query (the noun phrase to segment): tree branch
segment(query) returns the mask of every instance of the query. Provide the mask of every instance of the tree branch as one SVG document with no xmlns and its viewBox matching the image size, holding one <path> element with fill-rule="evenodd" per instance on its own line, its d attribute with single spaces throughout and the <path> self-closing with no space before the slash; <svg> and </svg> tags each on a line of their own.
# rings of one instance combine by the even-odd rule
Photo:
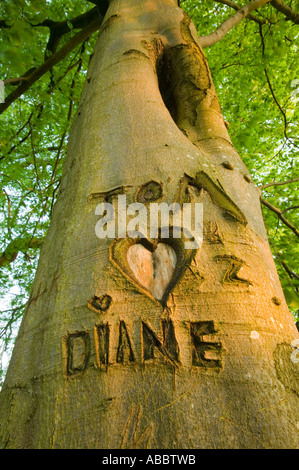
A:
<svg viewBox="0 0 299 470">
<path fill-rule="evenodd" d="M 99 29 L 101 25 L 103 20 L 102 16 L 97 18 L 76 34 L 54 54 L 45 61 L 42 65 L 37 68 L 28 76 L 28 80 L 24 82 L 17 88 L 6 98 L 5 103 L 0 104 L 0 114 L 4 112 L 13 102 L 23 94 L 38 80 L 53 67 L 66 57 L 69 53 L 89 37 L 93 33 Z"/>
<path fill-rule="evenodd" d="M 1 311 L 0 313 L 1 315 L 7 312 L 12 312 L 9 319 L 6 324 L 1 328 L 0 333 L 0 338 L 3 339 L 5 335 L 7 339 L 10 337 L 12 333 L 12 327 L 13 323 L 17 321 L 21 316 L 23 312 L 19 312 L 17 316 L 16 313 L 17 312 L 21 310 L 27 306 L 28 301 L 23 304 L 19 306 L 10 308 L 11 309 Z M 8 333 L 8 329 L 10 330 Z"/>
<path fill-rule="evenodd" d="M 6 20 L 0 20 L 0 28 L 8 28 L 10 27 L 6 24 Z"/>
<path fill-rule="evenodd" d="M 272 6 L 277 10 L 282 13 L 290 20 L 294 23 L 297 24 L 299 24 L 299 14 L 296 12 L 291 8 L 290 7 L 279 0 L 272 0 L 271 3 Z"/>
<path fill-rule="evenodd" d="M 7 199 L 8 203 L 8 218 L 12 217 L 11 216 L 11 201 L 9 195 L 3 187 L 3 191 Z"/>
<path fill-rule="evenodd" d="M 282 211 L 279 210 L 279 209 L 272 205 L 267 201 L 261 198 L 261 203 L 276 214 L 281 221 L 295 233 L 295 235 L 299 237 L 299 230 L 294 226 L 283 216 Z"/>
<path fill-rule="evenodd" d="M 39 178 L 37 162 L 35 150 L 34 146 L 33 129 L 32 123 L 30 121 L 29 125 L 30 129 L 30 139 L 32 154 L 33 158 L 34 166 L 36 177 L 37 183 L 41 194 L 43 191 L 41 185 L 40 178 Z"/>
<path fill-rule="evenodd" d="M 218 42 L 233 28 L 238 24 L 252 11 L 264 5 L 271 0 L 254 0 L 243 7 L 239 10 L 232 16 L 225 21 L 212 33 L 206 36 L 203 36 L 199 38 L 200 43 L 203 48 L 212 46 Z"/>
<path fill-rule="evenodd" d="M 23 81 L 27 81 L 28 79 L 28 77 L 24 76 L 22 77 L 18 77 L 6 79 L 2 82 L 4 82 L 4 85 L 11 84 Z"/>
<path fill-rule="evenodd" d="M 281 260 L 281 263 L 285 270 L 288 274 L 291 279 L 295 279 L 299 280 L 299 275 L 292 271 L 285 262 Z"/>
<path fill-rule="evenodd" d="M 97 5 L 90 10 L 70 20 L 58 21 L 54 21 L 50 19 L 46 19 L 40 23 L 34 24 L 28 23 L 33 27 L 46 27 L 50 29 L 50 35 L 46 47 L 44 57 L 45 55 L 45 60 L 55 53 L 62 37 L 73 29 L 82 29 L 89 25 L 94 19 L 100 16 L 104 17 L 108 7 L 108 0 L 99 0 L 99 1 L 91 2 Z M 33 69 L 29 69 L 23 77 L 5 79 L 4 84 L 13 84 L 19 85 L 21 81 L 28 81 L 28 77 L 31 73 Z M 6 20 L 0 20 L 0 27 L 11 27 L 6 25 Z"/>
<path fill-rule="evenodd" d="M 108 8 L 110 0 L 87 0 L 88 2 L 96 5 L 99 9 L 100 13 L 104 16 Z"/>
<path fill-rule="evenodd" d="M 99 0 L 98 2 L 93 2 L 96 6 L 90 10 L 71 19 L 62 21 L 55 21 L 50 19 L 46 19 L 40 23 L 33 24 L 29 23 L 31 27 L 46 27 L 50 29 L 50 34 L 46 49 L 46 51 L 55 52 L 59 44 L 61 37 L 73 29 L 81 29 L 88 25 L 89 23 L 99 15 L 104 17 L 108 7 L 108 1 Z M 0 28 L 10 28 L 11 26 L 7 25 L 5 20 L 0 20 Z"/>
<path fill-rule="evenodd" d="M 260 189 L 264 189 L 268 187 L 275 186 L 283 185 L 292 183 L 298 181 L 299 181 L 299 177 L 293 179 L 281 182 L 273 182 L 266 184 L 262 186 L 259 186 Z"/>
<path fill-rule="evenodd" d="M 50 51 L 52 54 L 56 52 L 57 48 L 62 37 L 73 29 L 81 29 L 85 27 L 95 18 L 101 14 L 97 6 L 92 9 L 70 20 L 66 20 L 61 22 L 57 22 L 47 19 L 40 23 L 33 26 L 38 27 L 48 27 L 50 30 L 50 36 L 47 44 L 46 51 Z"/>
</svg>

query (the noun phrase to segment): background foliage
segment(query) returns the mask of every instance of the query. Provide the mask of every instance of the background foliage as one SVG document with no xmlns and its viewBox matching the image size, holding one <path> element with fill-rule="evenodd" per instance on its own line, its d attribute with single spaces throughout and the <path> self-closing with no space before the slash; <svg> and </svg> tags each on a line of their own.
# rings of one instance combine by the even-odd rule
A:
<svg viewBox="0 0 299 470">
<path fill-rule="evenodd" d="M 205 49 L 222 107 L 225 120 L 229 122 L 229 131 L 234 144 L 248 168 L 255 183 L 262 188 L 262 196 L 271 206 L 262 206 L 270 243 L 286 298 L 295 320 L 299 320 L 299 275 L 297 265 L 299 246 L 295 226 L 299 227 L 298 205 L 298 189 L 299 171 L 296 165 L 299 145 L 298 132 L 299 64 L 296 58 L 298 43 L 298 27 L 268 3 L 253 14 L 256 19 L 245 19 L 215 45 Z M 1 310 L 0 317 L 0 383 L 4 373 L 18 327 L 28 299 L 37 264 L 40 246 L 48 226 L 60 181 L 70 126 L 77 107 L 97 33 L 94 33 L 36 82 L 0 116 L 0 155 L 1 167 L 0 178 L 1 232 L 0 261 Z M 27 72 L 40 65 L 55 51 L 49 43 L 49 27 L 41 24 L 48 21 L 66 23 L 68 31 L 60 37 L 59 48 L 75 35 L 72 20 L 95 6 L 84 0 L 8 0 L 0 4 L 0 79 L 7 81 L 4 94 L 8 95 L 22 82 Z M 230 6 L 211 0 L 186 0 L 180 5 L 191 16 L 201 36 L 211 33 L 226 19 L 236 12 Z M 273 205 L 289 223 L 289 227 L 273 210 Z M 289 2 L 290 7 L 296 9 L 295 2 Z M 294 181 L 281 185 L 271 183 Z M 17 77 L 24 77 L 19 81 L 12 81 Z"/>
</svg>

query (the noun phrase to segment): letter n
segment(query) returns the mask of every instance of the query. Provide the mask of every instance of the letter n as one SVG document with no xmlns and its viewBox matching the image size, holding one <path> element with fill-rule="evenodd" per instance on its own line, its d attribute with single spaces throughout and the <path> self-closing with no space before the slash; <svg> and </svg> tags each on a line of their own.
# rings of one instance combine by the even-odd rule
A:
<svg viewBox="0 0 299 470">
<path fill-rule="evenodd" d="M 117 363 L 125 364 L 126 363 L 131 363 L 135 362 L 135 358 L 130 339 L 128 333 L 126 325 L 124 321 L 120 321 L 119 330 L 119 341 L 117 355 Z"/>
</svg>

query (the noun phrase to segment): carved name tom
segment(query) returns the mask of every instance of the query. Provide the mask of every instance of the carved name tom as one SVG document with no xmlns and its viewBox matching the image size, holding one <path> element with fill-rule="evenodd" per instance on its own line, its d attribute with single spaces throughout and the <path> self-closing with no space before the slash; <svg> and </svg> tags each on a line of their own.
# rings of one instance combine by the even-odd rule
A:
<svg viewBox="0 0 299 470">
<path fill-rule="evenodd" d="M 72 375 L 84 371 L 87 367 L 89 362 L 91 351 L 91 339 L 89 333 L 85 331 L 75 332 L 67 335 L 64 339 L 64 345 L 67 352 L 66 365 L 65 363 L 67 375 Z"/>
</svg>

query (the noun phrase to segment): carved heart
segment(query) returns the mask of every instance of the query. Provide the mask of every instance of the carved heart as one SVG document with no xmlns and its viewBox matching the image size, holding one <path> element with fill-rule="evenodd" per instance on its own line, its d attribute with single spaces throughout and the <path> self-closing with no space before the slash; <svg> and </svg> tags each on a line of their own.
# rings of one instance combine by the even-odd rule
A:
<svg viewBox="0 0 299 470">
<path fill-rule="evenodd" d="M 138 282 L 152 294 L 154 298 L 161 300 L 173 276 L 173 275 L 177 261 L 177 257 L 175 251 L 171 246 L 164 243 L 159 243 L 153 252 L 150 251 L 141 244 L 137 244 L 130 246 L 127 252 L 127 258 L 128 264 Z"/>
<path fill-rule="evenodd" d="M 185 270 L 190 264 L 197 251 L 196 249 L 185 249 L 184 242 L 184 237 L 180 238 L 162 238 L 160 233 L 159 239 L 152 242 L 144 238 L 138 239 L 127 238 L 114 240 L 110 246 L 110 260 L 119 271 L 140 291 L 155 299 L 164 305 L 170 292 L 184 274 Z"/>
</svg>

